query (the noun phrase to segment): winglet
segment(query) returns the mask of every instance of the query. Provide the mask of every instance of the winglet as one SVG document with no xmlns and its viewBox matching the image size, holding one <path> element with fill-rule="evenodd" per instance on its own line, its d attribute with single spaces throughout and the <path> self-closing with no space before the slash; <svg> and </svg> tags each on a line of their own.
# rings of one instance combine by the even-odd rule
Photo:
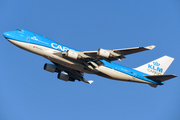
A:
<svg viewBox="0 0 180 120">
<path fill-rule="evenodd" d="M 95 81 L 89 80 L 88 83 L 91 84 Z"/>
<path fill-rule="evenodd" d="M 151 50 L 157 46 L 154 45 L 150 45 L 152 46 L 143 47 L 150 50 Z"/>
</svg>

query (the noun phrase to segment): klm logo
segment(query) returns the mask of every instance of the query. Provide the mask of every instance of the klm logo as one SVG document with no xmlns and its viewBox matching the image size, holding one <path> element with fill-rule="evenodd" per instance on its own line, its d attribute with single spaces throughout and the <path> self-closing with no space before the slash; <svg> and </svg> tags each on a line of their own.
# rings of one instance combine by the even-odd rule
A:
<svg viewBox="0 0 180 120">
<path fill-rule="evenodd" d="M 153 62 L 153 64 L 148 64 L 148 70 L 149 72 L 153 72 L 155 74 L 159 74 L 163 73 L 163 69 L 159 67 L 161 65 L 157 62 Z"/>
<path fill-rule="evenodd" d="M 34 36 L 32 37 L 30 38 L 34 40 L 39 40 Z"/>
</svg>

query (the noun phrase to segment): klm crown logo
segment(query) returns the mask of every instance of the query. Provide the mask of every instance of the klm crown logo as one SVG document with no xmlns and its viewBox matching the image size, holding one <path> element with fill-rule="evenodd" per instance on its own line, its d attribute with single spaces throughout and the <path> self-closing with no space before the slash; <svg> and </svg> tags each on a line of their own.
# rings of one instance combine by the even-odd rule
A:
<svg viewBox="0 0 180 120">
<path fill-rule="evenodd" d="M 152 72 L 152 70 L 160 73 L 163 73 L 163 69 L 161 68 L 160 67 L 160 62 L 159 64 L 156 60 L 156 62 L 153 62 L 153 64 L 148 64 L 148 70 L 149 68 Z"/>
<path fill-rule="evenodd" d="M 161 65 L 157 62 L 153 62 L 154 66 L 159 66 Z"/>
</svg>

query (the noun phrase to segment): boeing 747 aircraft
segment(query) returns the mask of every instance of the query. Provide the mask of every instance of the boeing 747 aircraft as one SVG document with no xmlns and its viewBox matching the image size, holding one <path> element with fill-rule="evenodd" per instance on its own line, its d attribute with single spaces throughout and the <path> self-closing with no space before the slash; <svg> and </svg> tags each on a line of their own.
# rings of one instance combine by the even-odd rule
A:
<svg viewBox="0 0 180 120">
<path fill-rule="evenodd" d="M 111 79 L 122 81 L 135 82 L 148 84 L 153 87 L 157 87 L 159 85 L 163 85 L 166 80 L 176 77 L 177 76 L 172 74 L 168 75 L 164 75 L 165 72 L 172 62 L 173 62 L 174 58 L 168 56 L 164 56 L 160 58 L 148 63 L 141 66 L 133 69 L 117 64 L 111 61 L 124 59 L 126 55 L 127 55 L 143 51 L 152 49 L 155 47 L 154 45 L 145 47 L 139 47 L 122 49 L 106 50 L 101 48 L 96 51 L 80 51 L 60 44 L 38 34 L 22 29 L 18 29 L 16 30 L 3 33 L 4 37 L 10 42 L 18 47 L 30 52 L 31 52 L 44 57 L 53 63 L 45 63 L 44 70 L 54 73 L 55 72 L 59 73 L 58 74 L 57 78 L 66 81 L 73 81 L 77 80 L 90 84 L 94 81 L 91 80 L 87 81 L 84 77 L 84 72 L 87 73 L 94 74 Z"/>
</svg>

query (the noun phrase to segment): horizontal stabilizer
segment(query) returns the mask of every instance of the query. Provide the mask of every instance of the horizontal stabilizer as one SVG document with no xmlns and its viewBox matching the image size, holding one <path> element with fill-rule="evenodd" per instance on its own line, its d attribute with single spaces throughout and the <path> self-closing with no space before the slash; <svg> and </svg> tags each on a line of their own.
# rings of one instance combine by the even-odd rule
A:
<svg viewBox="0 0 180 120">
<path fill-rule="evenodd" d="M 178 76 L 171 74 L 173 75 L 156 75 L 144 76 L 145 77 L 150 79 L 154 81 L 160 82 L 168 80 L 172 78 L 176 77 Z"/>
</svg>

